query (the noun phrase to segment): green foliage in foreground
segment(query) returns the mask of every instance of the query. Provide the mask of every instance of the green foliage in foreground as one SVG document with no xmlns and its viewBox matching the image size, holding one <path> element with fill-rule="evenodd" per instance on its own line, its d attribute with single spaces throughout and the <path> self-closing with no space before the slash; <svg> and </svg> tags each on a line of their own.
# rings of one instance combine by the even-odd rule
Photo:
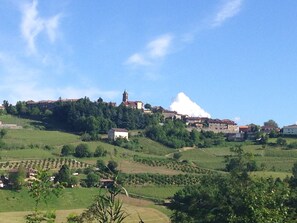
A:
<svg viewBox="0 0 297 223">
<path fill-rule="evenodd" d="M 259 223 L 290 222 L 290 208 L 286 204 L 290 195 L 290 191 L 287 184 L 280 181 L 276 181 L 272 179 L 262 179 L 242 181 L 237 180 L 231 177 L 213 176 L 209 176 L 201 178 L 201 184 L 191 187 L 187 187 L 175 194 L 172 200 L 171 209 L 175 211 L 171 221 L 178 223 L 234 223 L 246 223 L 255 222 Z"/>
<path fill-rule="evenodd" d="M 101 193 L 94 199 L 93 203 L 89 206 L 87 210 L 82 213 L 81 215 L 68 218 L 68 223 L 74 223 L 95 222 L 93 221 L 100 223 L 119 223 L 123 222 L 126 217 L 128 216 L 127 212 L 123 209 L 123 203 L 117 197 L 121 190 L 120 189 L 116 187 L 111 187 L 113 188 L 108 189 L 107 193 Z"/>
<path fill-rule="evenodd" d="M 293 176 L 285 181 L 279 179 L 267 178 L 250 178 L 248 174 L 251 160 L 243 151 L 240 146 L 232 150 L 238 156 L 226 159 L 226 167 L 229 167 L 230 175 L 223 176 L 219 175 L 202 176 L 199 184 L 194 186 L 189 186 L 178 192 L 174 195 L 170 207 L 174 212 L 171 218 L 173 223 L 248 223 L 252 222 L 257 223 L 273 223 L 278 222 L 287 223 L 296 222 L 297 212 L 297 177 L 297 162 L 292 169 Z"/>
</svg>

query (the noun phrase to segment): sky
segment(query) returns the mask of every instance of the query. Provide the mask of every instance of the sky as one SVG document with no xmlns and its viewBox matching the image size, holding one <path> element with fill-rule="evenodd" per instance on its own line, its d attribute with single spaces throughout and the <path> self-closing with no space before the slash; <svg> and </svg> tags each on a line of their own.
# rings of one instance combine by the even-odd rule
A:
<svg viewBox="0 0 297 223">
<path fill-rule="evenodd" d="M 18 101 L 55 99 L 61 98 L 81 98 L 86 96 L 95 101 L 100 97 L 106 101 L 121 102 L 123 90 L 127 90 L 130 100 L 139 100 L 150 104 L 178 110 L 187 108 L 191 114 L 205 114 L 215 118 L 235 120 L 240 125 L 252 123 L 260 124 L 272 118 L 281 126 L 297 123 L 296 85 L 297 81 L 297 1 L 293 0 L 206 0 L 131 0 L 127 1 L 99 0 L 1 0 L 0 9 L 0 101 L 7 100 L 13 104 Z"/>
</svg>

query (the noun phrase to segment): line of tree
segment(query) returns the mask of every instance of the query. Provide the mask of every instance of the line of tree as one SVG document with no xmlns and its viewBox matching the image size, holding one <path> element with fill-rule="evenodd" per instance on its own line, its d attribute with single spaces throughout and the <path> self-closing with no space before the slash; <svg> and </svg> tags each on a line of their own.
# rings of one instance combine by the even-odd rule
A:
<svg viewBox="0 0 297 223">
<path fill-rule="evenodd" d="M 130 130 L 137 129 L 144 129 L 147 125 L 161 121 L 160 120 L 161 116 L 157 114 L 150 114 L 152 115 L 145 114 L 140 110 L 134 109 L 121 105 L 117 107 L 105 102 L 100 98 L 96 101 L 92 101 L 86 97 L 74 102 L 69 102 L 57 101 L 52 108 L 42 108 L 38 105 L 32 106 L 33 105 L 28 106 L 26 102 L 17 102 L 15 106 L 8 103 L 8 101 L 4 101 L 3 104 L 8 114 L 16 115 L 38 119 L 45 119 L 49 121 L 55 121 L 65 126 L 69 130 L 78 132 L 97 133 L 106 133 L 111 127 L 125 128 Z"/>
</svg>

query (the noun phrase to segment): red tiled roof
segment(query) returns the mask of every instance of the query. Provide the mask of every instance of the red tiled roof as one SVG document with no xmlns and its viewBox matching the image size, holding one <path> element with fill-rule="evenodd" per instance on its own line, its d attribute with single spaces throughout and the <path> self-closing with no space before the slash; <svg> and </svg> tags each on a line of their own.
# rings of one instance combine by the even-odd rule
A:
<svg viewBox="0 0 297 223">
<path fill-rule="evenodd" d="M 113 128 L 110 130 L 118 132 L 128 132 L 128 130 L 127 129 L 117 128 Z"/>
</svg>

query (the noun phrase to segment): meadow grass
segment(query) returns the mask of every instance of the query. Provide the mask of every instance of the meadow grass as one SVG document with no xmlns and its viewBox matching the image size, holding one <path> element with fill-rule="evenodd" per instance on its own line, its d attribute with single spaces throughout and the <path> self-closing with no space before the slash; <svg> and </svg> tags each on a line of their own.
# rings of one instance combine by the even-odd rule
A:
<svg viewBox="0 0 297 223">
<path fill-rule="evenodd" d="M 36 126 L 42 126 L 42 122 L 29 119 L 21 118 L 7 114 L 5 115 L 0 115 L 0 121 L 4 124 L 15 124 L 21 126 L 25 128 L 34 128 Z"/>
<path fill-rule="evenodd" d="M 141 216 L 141 218 L 144 222 L 148 222 L 169 223 L 169 218 L 166 214 L 162 213 L 165 211 L 160 210 L 160 208 L 154 206 L 152 207 L 142 207 L 125 204 L 123 206 L 123 210 L 128 214 L 127 218 L 122 222 L 125 223 L 139 223 L 139 216 Z M 27 211 L 28 212 L 0 212 L 0 220 L 4 218 L 6 222 L 2 221 L 0 222 L 7 223 L 24 223 L 25 221 L 25 217 L 26 215 L 32 213 Z M 64 223 L 67 221 L 67 217 L 71 214 L 71 215 L 75 214 L 77 215 L 83 212 L 85 210 L 83 209 L 75 209 L 71 210 L 58 210 L 54 213 L 56 213 L 56 218 L 55 223 Z"/>
<path fill-rule="evenodd" d="M 57 210 L 61 209 L 61 210 L 81 208 L 85 208 L 90 205 L 93 200 L 95 196 L 99 194 L 99 188 L 77 188 L 69 189 L 67 188 L 63 190 L 61 195 L 57 198 L 53 197 L 47 201 L 47 205 L 41 204 L 41 209 L 53 209 Z M 0 212 L 19 211 L 28 211 L 33 210 L 34 206 L 34 200 L 30 197 L 26 188 L 19 191 L 4 190 L 0 190 L 0 201 L 4 201 L 0 203 Z"/>
<path fill-rule="evenodd" d="M 192 149 L 194 150 L 190 150 L 182 152 L 182 156 L 181 159 L 193 161 L 200 167 L 206 168 L 209 169 L 221 169 L 225 166 L 224 161 L 224 157 L 220 156 L 216 156 L 213 152 L 208 150 L 209 149 Z"/>
<path fill-rule="evenodd" d="M 160 156 L 168 154 L 176 151 L 176 150 L 163 145 L 148 138 L 142 137 L 136 137 L 136 139 L 138 139 L 141 149 L 140 150 L 141 152 L 149 154 L 160 155 Z"/>
<path fill-rule="evenodd" d="M 37 148 L 32 148 L 34 149 L 22 149 L 4 150 L 0 150 L 0 155 L 1 159 L 0 162 L 11 161 L 11 160 L 15 161 L 20 160 L 37 159 L 41 159 L 50 158 L 54 157 L 54 156 L 51 151 L 46 150 Z"/>
<path fill-rule="evenodd" d="M 278 178 L 283 179 L 287 177 L 290 177 L 292 174 L 284 172 L 280 172 L 266 171 L 255 171 L 257 172 L 253 172 L 249 174 L 253 177 L 257 177 L 270 178 L 270 177 L 274 178 Z"/>
<path fill-rule="evenodd" d="M 173 196 L 175 193 L 183 188 L 183 186 L 127 186 L 129 187 L 125 187 L 130 194 L 133 195 L 133 194 L 141 196 L 145 198 L 162 199 L 166 199 Z"/>
<path fill-rule="evenodd" d="M 50 198 L 47 205 L 41 204 L 41 210 L 57 210 L 57 222 L 66 222 L 66 217 L 71 213 L 79 214 L 92 203 L 96 195 L 98 195 L 100 190 L 99 188 L 76 188 L 70 189 L 68 188 L 63 190 L 59 198 Z M 34 200 L 29 195 L 27 189 L 23 189 L 17 192 L 6 190 L 0 190 L 0 213 L 0 219 L 7 219 L 6 223 L 12 223 L 24 222 L 24 216 L 29 213 L 34 209 Z M 119 199 L 123 200 L 124 205 L 123 208 L 129 215 L 125 221 L 126 223 L 135 222 L 139 222 L 138 213 L 145 222 L 152 222 L 169 223 L 169 218 L 161 212 L 157 210 L 156 205 L 150 202 L 137 199 L 120 196 Z"/>
<path fill-rule="evenodd" d="M 33 130 L 31 129 L 18 129 L 16 130 L 8 130 L 7 134 L 3 139 L 4 143 L 8 144 L 9 145 L 18 145 L 22 146 L 31 145 L 37 145 L 41 146 L 45 145 L 58 146 L 75 142 L 80 141 L 79 136 L 73 134 L 56 131 Z"/>
</svg>

